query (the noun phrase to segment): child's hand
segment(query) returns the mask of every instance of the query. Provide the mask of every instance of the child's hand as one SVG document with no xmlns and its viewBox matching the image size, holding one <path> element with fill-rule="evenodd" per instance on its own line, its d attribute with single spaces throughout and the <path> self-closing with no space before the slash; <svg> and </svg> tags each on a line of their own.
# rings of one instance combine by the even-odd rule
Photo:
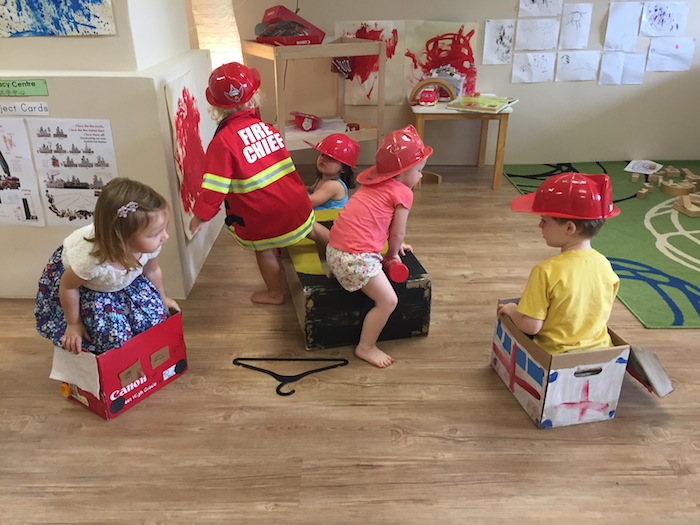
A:
<svg viewBox="0 0 700 525">
<path fill-rule="evenodd" d="M 200 230 L 202 225 L 205 221 L 204 221 L 196 216 L 193 216 L 189 224 L 189 229 L 191 234 L 194 235 Z"/>
<path fill-rule="evenodd" d="M 399 250 L 399 254 L 405 256 L 406 254 L 406 252 L 412 252 L 412 246 L 404 243 L 402 243 L 400 248 Z"/>
<path fill-rule="evenodd" d="M 60 341 L 63 348 L 75 354 L 79 354 L 82 349 L 82 340 L 93 341 L 82 322 L 79 323 L 67 325 L 66 331 Z"/>
<path fill-rule="evenodd" d="M 385 268 L 389 265 L 394 262 L 401 262 L 399 255 L 390 256 L 386 255 L 385 255 L 382 260 L 382 264 L 383 268 Z"/>
<path fill-rule="evenodd" d="M 174 310 L 181 313 L 181 309 L 176 301 L 166 296 L 163 300 L 164 305 L 168 311 Z"/>
<path fill-rule="evenodd" d="M 507 315 L 511 317 L 514 312 L 517 311 L 517 303 L 509 303 L 501 304 L 503 303 L 497 305 L 497 315 Z"/>
</svg>

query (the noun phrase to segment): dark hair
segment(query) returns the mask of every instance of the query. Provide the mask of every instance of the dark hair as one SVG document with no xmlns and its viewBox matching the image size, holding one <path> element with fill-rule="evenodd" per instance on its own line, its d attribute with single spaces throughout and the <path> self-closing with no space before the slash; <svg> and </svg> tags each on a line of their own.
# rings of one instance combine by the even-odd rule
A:
<svg viewBox="0 0 700 525">
<path fill-rule="evenodd" d="M 355 176 L 354 171 L 352 167 L 346 164 L 342 164 L 342 167 L 340 175 L 341 180 L 344 182 L 348 189 L 354 188 L 356 184 L 355 183 Z"/>
<path fill-rule="evenodd" d="M 117 263 L 121 265 L 128 270 L 138 267 L 139 263 L 128 250 L 127 243 L 131 236 L 147 227 L 154 213 L 161 212 L 169 213 L 169 206 L 165 198 L 150 187 L 140 182 L 127 178 L 119 177 L 110 181 L 103 187 L 96 203 L 94 214 L 94 237 L 85 239 L 94 244 L 90 253 L 102 263 L 107 261 Z"/>
<path fill-rule="evenodd" d="M 602 227 L 606 220 L 604 219 L 593 219 L 589 220 L 581 219 L 572 219 L 568 218 L 552 217 L 558 224 L 564 224 L 570 220 L 576 227 L 581 236 L 587 239 L 594 237 Z"/>
<path fill-rule="evenodd" d="M 355 188 L 356 184 L 355 179 L 355 174 L 353 168 L 347 164 L 341 163 L 340 178 L 345 184 L 348 189 Z M 321 179 L 323 175 L 316 168 L 316 175 L 318 179 Z"/>
</svg>

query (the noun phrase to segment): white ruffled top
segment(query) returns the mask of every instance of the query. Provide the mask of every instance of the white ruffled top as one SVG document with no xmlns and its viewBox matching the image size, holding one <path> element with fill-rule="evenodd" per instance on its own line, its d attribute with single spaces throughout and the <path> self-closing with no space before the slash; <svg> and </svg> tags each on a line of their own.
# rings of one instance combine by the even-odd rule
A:
<svg viewBox="0 0 700 525">
<path fill-rule="evenodd" d="M 122 289 L 130 284 L 143 273 L 143 267 L 149 260 L 158 256 L 160 252 L 160 248 L 155 252 L 148 254 L 142 254 L 139 260 L 140 266 L 129 271 L 114 266 L 108 262 L 99 263 L 97 259 L 90 254 L 94 244 L 84 239 L 94 237 L 94 226 L 90 224 L 71 233 L 63 242 L 63 248 L 62 261 L 65 267 L 70 267 L 81 279 L 88 281 L 82 285 L 94 291 L 105 292 L 114 292 Z"/>
</svg>

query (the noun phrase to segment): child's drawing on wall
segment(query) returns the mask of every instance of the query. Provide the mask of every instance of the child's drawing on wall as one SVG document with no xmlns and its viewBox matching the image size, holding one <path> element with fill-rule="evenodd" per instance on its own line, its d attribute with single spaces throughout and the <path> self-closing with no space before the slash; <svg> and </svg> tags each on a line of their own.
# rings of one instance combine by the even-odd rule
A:
<svg viewBox="0 0 700 525">
<path fill-rule="evenodd" d="M 518 83 L 552 82 L 554 75 L 555 53 L 515 53 L 514 58 L 512 76 L 512 83 Z"/>
<path fill-rule="evenodd" d="M 464 79 L 471 77 L 474 84 L 476 75 L 474 46 L 476 41 L 476 32 L 477 24 L 470 24 L 446 22 L 418 21 L 406 21 L 406 40 L 407 48 L 405 52 L 406 60 L 405 64 L 406 78 L 409 90 L 424 77 L 438 76 L 452 85 L 458 95 L 462 89 L 460 81 L 464 84 Z"/>
<path fill-rule="evenodd" d="M 509 64 L 512 60 L 515 21 L 511 19 L 507 20 L 487 20 L 485 24 L 484 47 L 482 64 Z"/>
<path fill-rule="evenodd" d="M 559 49 L 587 49 L 591 23 L 592 9 L 592 4 L 581 3 L 565 4 L 562 17 Z"/>
<path fill-rule="evenodd" d="M 115 34 L 114 19 L 111 0 L 74 0 L 68 1 L 45 0 L 5 0 L 0 2 L 0 37 L 41 36 L 107 35 Z"/>
<path fill-rule="evenodd" d="M 687 21 L 689 7 L 688 2 L 645 2 L 642 12 L 642 18 L 640 32 L 641 35 L 652 37 L 673 36 L 683 35 Z"/>
</svg>

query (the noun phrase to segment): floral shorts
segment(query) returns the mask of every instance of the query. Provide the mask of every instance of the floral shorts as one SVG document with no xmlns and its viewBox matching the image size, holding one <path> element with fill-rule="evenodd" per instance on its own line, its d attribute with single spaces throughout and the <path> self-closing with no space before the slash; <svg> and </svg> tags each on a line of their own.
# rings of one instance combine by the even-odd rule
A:
<svg viewBox="0 0 700 525">
<path fill-rule="evenodd" d="M 334 275 L 345 290 L 352 292 L 357 291 L 365 286 L 371 278 L 379 274 L 382 270 L 382 255 L 375 253 L 349 253 L 341 251 L 333 247 L 329 243 L 326 250 L 326 258 Z"/>
</svg>

